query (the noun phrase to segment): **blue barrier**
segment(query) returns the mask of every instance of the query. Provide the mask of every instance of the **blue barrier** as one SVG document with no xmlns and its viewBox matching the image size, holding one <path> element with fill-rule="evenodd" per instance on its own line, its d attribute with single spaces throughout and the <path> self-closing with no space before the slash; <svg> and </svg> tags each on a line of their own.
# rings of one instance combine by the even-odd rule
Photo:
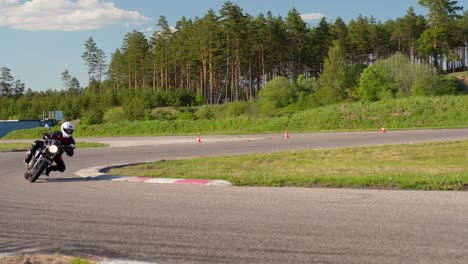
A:
<svg viewBox="0 0 468 264">
<path fill-rule="evenodd" d="M 0 120 L 0 138 L 4 137 L 6 135 L 12 131 L 24 129 L 26 129 L 38 127 L 43 127 L 47 124 L 48 126 L 52 127 L 54 123 L 54 120 Z"/>
</svg>

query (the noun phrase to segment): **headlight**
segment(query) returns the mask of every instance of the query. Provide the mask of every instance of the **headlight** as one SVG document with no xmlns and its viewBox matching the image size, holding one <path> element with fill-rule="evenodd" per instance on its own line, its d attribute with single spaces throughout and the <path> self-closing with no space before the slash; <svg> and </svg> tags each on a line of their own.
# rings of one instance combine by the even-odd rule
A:
<svg viewBox="0 0 468 264">
<path fill-rule="evenodd" d="M 48 147 L 48 151 L 53 154 L 57 153 L 59 149 L 56 145 L 52 145 Z"/>
</svg>

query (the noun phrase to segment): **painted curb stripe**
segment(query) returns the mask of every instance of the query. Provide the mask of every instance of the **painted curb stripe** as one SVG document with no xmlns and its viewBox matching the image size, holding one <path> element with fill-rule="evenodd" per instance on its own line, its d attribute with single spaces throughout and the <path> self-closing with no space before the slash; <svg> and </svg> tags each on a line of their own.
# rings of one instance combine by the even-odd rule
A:
<svg viewBox="0 0 468 264">
<path fill-rule="evenodd" d="M 200 185 L 221 186 L 232 186 L 232 183 L 222 180 L 216 180 L 194 179 L 182 179 L 164 178 L 160 178 L 138 177 L 118 176 L 114 176 L 107 179 L 115 181 L 134 182 L 152 183 L 167 184 L 196 184 Z"/>
<path fill-rule="evenodd" d="M 154 183 L 169 184 L 173 183 L 178 180 L 180 179 L 163 178 L 152 178 L 144 182 L 147 183 Z"/>
<path fill-rule="evenodd" d="M 150 179 L 147 177 L 125 177 L 125 180 L 131 182 L 144 182 Z"/>
<path fill-rule="evenodd" d="M 168 184 L 190 184 L 220 186 L 232 186 L 232 183 L 222 180 L 217 180 L 195 179 L 185 179 L 163 178 L 135 177 L 108 175 L 104 173 L 105 169 L 116 166 L 122 166 L 123 164 L 108 166 L 99 166 L 83 169 L 74 173 L 77 175 L 86 178 L 91 178 L 101 180 L 108 180 L 130 182 L 157 183 Z"/>
<path fill-rule="evenodd" d="M 211 181 L 210 180 L 194 179 L 180 179 L 182 180 L 178 180 L 173 183 L 177 184 L 207 184 Z"/>
</svg>

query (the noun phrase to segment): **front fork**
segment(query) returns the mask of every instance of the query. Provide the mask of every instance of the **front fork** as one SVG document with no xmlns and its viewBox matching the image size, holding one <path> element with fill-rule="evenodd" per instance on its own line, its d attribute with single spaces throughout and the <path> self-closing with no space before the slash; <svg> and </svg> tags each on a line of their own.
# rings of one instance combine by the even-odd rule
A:
<svg viewBox="0 0 468 264">
<path fill-rule="evenodd" d="M 51 159 L 48 157 L 44 157 L 45 153 L 41 158 L 41 152 L 37 150 L 34 156 L 31 160 L 27 165 L 28 173 L 31 173 L 36 168 L 37 164 L 39 164 L 41 160 L 46 160 L 48 164 L 49 167 L 52 162 L 53 162 L 53 158 Z"/>
</svg>

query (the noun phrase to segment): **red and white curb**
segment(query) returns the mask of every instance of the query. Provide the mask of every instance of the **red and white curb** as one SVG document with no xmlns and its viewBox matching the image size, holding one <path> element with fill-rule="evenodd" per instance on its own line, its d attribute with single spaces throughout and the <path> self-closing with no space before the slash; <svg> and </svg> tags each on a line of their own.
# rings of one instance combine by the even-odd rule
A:
<svg viewBox="0 0 468 264">
<path fill-rule="evenodd" d="M 150 262 L 140 261 L 121 259 L 113 259 L 97 256 L 84 256 L 84 258 L 90 260 L 94 263 L 99 264 L 159 264 L 156 262 Z M 29 252 L 25 252 L 29 250 L 20 250 L 22 251 L 15 253 L 17 254 L 11 253 L 0 253 L 0 262 L 3 263 L 8 257 L 23 256 L 32 256 L 36 254 Z M 34 249 L 32 249 L 28 251 L 34 251 Z M 13 263 L 9 261 L 8 261 L 7 263 Z M 43 255 L 38 253 L 37 255 Z"/>
<path fill-rule="evenodd" d="M 110 168 L 115 167 L 121 167 L 125 164 L 117 164 L 119 165 L 105 166 L 100 166 L 92 167 L 80 170 L 74 173 L 77 175 L 84 178 L 90 178 L 98 180 L 111 180 L 115 181 L 138 182 L 148 183 L 171 184 L 193 184 L 213 186 L 232 186 L 232 183 L 222 180 L 193 179 L 160 178 L 140 177 L 119 176 L 113 175 L 109 175 L 103 172 Z"/>
<path fill-rule="evenodd" d="M 96 262 L 99 264 L 158 264 L 155 262 L 144 262 L 138 261 L 126 260 L 117 259 L 113 260 L 106 260 Z"/>
</svg>

